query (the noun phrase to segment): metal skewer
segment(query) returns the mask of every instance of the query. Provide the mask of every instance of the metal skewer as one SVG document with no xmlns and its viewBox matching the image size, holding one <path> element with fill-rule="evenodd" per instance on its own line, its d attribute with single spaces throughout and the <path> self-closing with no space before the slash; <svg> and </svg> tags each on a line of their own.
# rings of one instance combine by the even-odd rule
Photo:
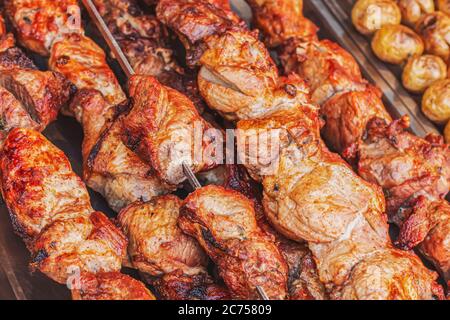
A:
<svg viewBox="0 0 450 320">
<path fill-rule="evenodd" d="M 91 18 L 94 22 L 101 33 L 106 42 L 128 78 L 136 74 L 124 53 L 107 26 L 102 17 L 95 6 L 91 0 L 82 0 L 82 1 L 88 12 Z M 195 175 L 191 168 L 184 161 L 182 164 L 184 174 L 191 185 L 195 190 L 202 188 L 202 186 Z M 256 289 L 262 300 L 270 300 L 264 290 L 261 286 L 256 286 Z"/>
</svg>

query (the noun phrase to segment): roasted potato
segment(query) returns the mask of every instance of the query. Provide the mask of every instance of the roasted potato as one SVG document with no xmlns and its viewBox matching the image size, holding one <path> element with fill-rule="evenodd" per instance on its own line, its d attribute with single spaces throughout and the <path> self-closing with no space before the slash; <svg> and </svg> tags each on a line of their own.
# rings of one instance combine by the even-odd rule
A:
<svg viewBox="0 0 450 320">
<path fill-rule="evenodd" d="M 423 54 L 424 46 L 422 39 L 414 31 L 407 27 L 402 25 L 387 25 L 376 32 L 374 37 L 372 40 L 372 49 L 378 58 L 386 62 L 394 64 L 401 64 L 407 60 L 410 56 Z"/>
<path fill-rule="evenodd" d="M 407 25 L 414 27 L 417 22 L 424 14 L 431 13 L 435 11 L 435 6 L 433 0 L 397 0 L 397 3 L 401 11 L 402 18 L 402 22 Z"/>
<path fill-rule="evenodd" d="M 403 71 L 402 80 L 404 87 L 408 90 L 415 93 L 421 93 L 436 81 L 444 79 L 447 77 L 447 65 L 440 57 L 432 55 L 423 55 L 421 56 L 414 56 L 409 59 Z"/>
<path fill-rule="evenodd" d="M 445 140 L 446 143 L 450 144 L 450 121 L 449 121 L 446 126 L 444 130 L 444 134 Z"/>
<path fill-rule="evenodd" d="M 416 31 L 421 35 L 423 39 L 425 44 L 425 48 L 428 53 L 440 56 L 446 61 L 450 58 L 450 17 L 443 13 L 436 11 L 438 12 L 431 13 L 424 16 L 419 20 L 416 27 Z"/>
<path fill-rule="evenodd" d="M 422 110 L 425 115 L 431 120 L 439 124 L 444 124 L 450 120 L 450 79 L 445 79 L 436 82 L 425 91 L 422 102 Z"/>
<path fill-rule="evenodd" d="M 356 29 L 361 33 L 366 35 L 370 35 L 384 26 L 389 24 L 396 25 L 400 24 L 401 20 L 401 12 L 394 0 L 359 0 L 354 6 L 352 10 L 352 22 Z"/>
<path fill-rule="evenodd" d="M 450 0 L 436 0 L 437 10 L 438 10 L 447 14 L 448 15 L 450 15 Z"/>
</svg>

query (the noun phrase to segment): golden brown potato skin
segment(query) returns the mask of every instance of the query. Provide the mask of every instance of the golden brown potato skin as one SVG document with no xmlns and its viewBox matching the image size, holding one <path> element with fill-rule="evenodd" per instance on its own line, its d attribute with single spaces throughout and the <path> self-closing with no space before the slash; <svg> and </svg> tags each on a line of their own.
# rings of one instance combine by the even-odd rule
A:
<svg viewBox="0 0 450 320">
<path fill-rule="evenodd" d="M 402 17 L 402 22 L 410 27 L 414 27 L 418 20 L 424 15 L 428 13 L 431 13 L 435 11 L 435 7 L 434 0 L 397 0 L 397 3 L 401 11 Z"/>
<path fill-rule="evenodd" d="M 387 25 L 376 32 L 371 44 L 373 51 L 378 58 L 386 62 L 393 64 L 401 64 L 407 60 L 411 55 L 421 55 L 424 50 L 424 44 L 421 38 L 414 31 L 403 25 Z"/>
<path fill-rule="evenodd" d="M 450 120 L 450 106 L 449 102 L 450 96 L 450 79 L 445 79 L 436 82 L 428 88 L 423 96 L 422 101 L 422 110 L 425 115 L 431 120 L 435 122 L 440 124 L 444 124 Z"/>
<path fill-rule="evenodd" d="M 188 196 L 183 203 L 179 220 L 179 225 L 184 232 L 196 238 L 207 253 L 218 267 L 220 275 L 234 297 L 238 299 L 259 299 L 255 286 L 261 286 L 271 299 L 285 299 L 287 295 L 287 276 L 288 272 L 286 263 L 278 249 L 267 234 L 262 231 L 257 224 L 253 203 L 240 193 L 217 186 L 207 186 L 196 191 Z"/>
<path fill-rule="evenodd" d="M 110 272 L 108 273 L 101 273 L 95 274 L 87 273 L 83 273 L 80 279 L 79 288 L 73 289 L 72 292 L 72 299 L 75 300 L 154 300 L 156 299 L 152 293 L 147 289 L 143 283 L 127 275 L 122 274 L 118 272 Z"/>
<path fill-rule="evenodd" d="M 2 195 L 9 210 L 13 225 L 16 231 L 24 240 L 33 256 L 31 266 L 59 283 L 65 283 L 74 267 L 89 273 L 119 271 L 126 252 L 127 239 L 103 213 L 95 212 L 91 206 L 88 192 L 83 182 L 72 170 L 70 163 L 64 153 L 51 144 L 41 133 L 28 129 L 13 129 L 6 139 L 0 160 Z"/>
<path fill-rule="evenodd" d="M 409 59 L 402 73 L 402 83 L 406 89 L 414 93 L 421 93 L 423 92 L 436 81 L 444 79 L 447 77 L 447 65 L 440 57 L 432 55 L 423 55 L 421 56 L 414 56 Z"/>
<path fill-rule="evenodd" d="M 436 11 L 438 12 L 431 13 L 424 16 L 417 22 L 416 29 L 425 42 L 425 48 L 426 52 L 439 56 L 447 62 L 450 57 L 450 17 L 442 12 Z"/>
<path fill-rule="evenodd" d="M 358 0 L 352 10 L 352 22 L 356 29 L 361 33 L 366 35 L 370 35 L 381 28 L 386 25 L 398 25 L 401 21 L 401 12 L 395 1 L 389 0 Z"/>
</svg>

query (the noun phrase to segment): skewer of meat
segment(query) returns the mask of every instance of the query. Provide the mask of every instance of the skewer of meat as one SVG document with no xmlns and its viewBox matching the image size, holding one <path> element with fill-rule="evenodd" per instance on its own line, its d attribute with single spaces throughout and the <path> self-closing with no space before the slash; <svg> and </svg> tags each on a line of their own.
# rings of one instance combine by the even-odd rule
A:
<svg viewBox="0 0 450 320">
<path fill-rule="evenodd" d="M 260 130 L 281 129 L 280 153 L 273 159 L 264 159 L 263 164 L 278 162 L 279 166 L 270 174 L 264 174 L 265 166 L 246 165 L 252 176 L 263 184 L 264 190 L 263 204 L 270 221 L 282 234 L 294 240 L 306 240 L 318 265 L 320 278 L 334 298 L 353 299 L 430 299 L 442 296 L 442 290 L 435 282 L 437 275 L 426 269 L 414 254 L 394 249 L 389 240 L 387 224 L 384 213 L 384 199 L 379 188 L 357 177 L 341 158 L 329 152 L 320 138 L 320 122 L 317 108 L 306 103 L 308 95 L 291 83 L 282 83 L 266 50 L 249 31 L 230 27 L 225 22 L 222 29 L 218 31 L 216 21 L 223 18 L 223 13 L 215 14 L 220 8 L 212 8 L 200 1 L 162 1 L 157 6 L 158 18 L 181 35 L 184 40 L 189 40 L 187 49 L 196 52 L 198 57 L 200 91 L 210 106 L 230 118 L 240 120 L 237 127 L 251 134 Z M 204 28 L 206 22 L 211 22 L 211 26 L 201 39 L 193 39 L 188 33 L 195 31 L 197 26 Z M 197 12 L 208 12 L 208 20 L 195 20 Z M 274 96 L 282 97 L 283 104 L 274 103 Z M 181 26 L 190 23 L 191 28 L 187 30 Z M 260 89 L 257 95 L 252 92 L 256 88 Z M 412 287 L 405 283 L 416 283 Z M 231 110 L 229 101 L 234 102 Z"/>
<path fill-rule="evenodd" d="M 63 153 L 38 132 L 30 129 L 19 129 L 15 128 L 7 135 L 0 159 L 2 195 L 9 210 L 15 231 L 25 242 L 32 255 L 31 268 L 40 271 L 56 282 L 63 284 L 70 283 L 71 280 L 78 281 L 81 287 L 74 287 L 75 297 L 88 298 L 92 297 L 92 281 L 106 284 L 98 284 L 103 296 L 108 295 L 109 300 L 116 297 L 127 298 L 128 294 L 110 286 L 111 281 L 122 286 L 131 281 L 127 276 L 119 274 L 126 251 L 127 241 L 122 233 L 103 213 L 95 211 L 91 206 L 88 192 L 83 182 L 73 173 L 69 161 Z M 154 296 L 140 284 L 133 282 L 134 286 L 141 291 L 140 297 L 149 299 Z M 134 295 L 129 298 L 138 298 Z"/>
<path fill-rule="evenodd" d="M 303 18 L 302 12 L 273 7 L 271 1 L 258 2 L 249 1 L 253 8 L 257 24 L 263 31 L 269 44 L 273 43 L 272 39 L 283 39 L 276 44 L 281 53 L 281 60 L 286 72 L 296 72 L 307 79 L 313 90 L 313 97 L 321 106 L 321 113 L 326 123 L 321 133 L 329 145 L 353 163 L 361 177 L 382 187 L 386 196 L 389 219 L 404 229 L 410 227 L 405 221 L 403 206 L 407 207 L 416 198 L 423 195 L 433 201 L 444 202 L 450 186 L 450 147 L 444 143 L 442 137 L 431 134 L 422 139 L 406 131 L 409 126 L 409 119 L 405 117 L 392 122 L 383 105 L 379 91 L 366 83 L 362 78 L 358 65 L 351 55 L 337 45 L 327 40 L 318 41 L 309 37 L 287 36 L 275 29 L 268 31 L 266 27 L 268 12 L 278 15 L 279 22 L 288 24 Z M 436 250 L 431 249 L 433 241 L 428 241 L 426 257 L 433 262 L 447 280 L 449 257 L 441 252 L 450 252 L 450 247 L 440 240 L 430 234 L 430 239 L 436 240 Z M 297 25 L 298 33 L 309 31 L 308 25 Z M 442 229 L 437 234 L 446 233 L 444 224 L 436 224 L 435 229 Z M 420 244 L 414 241 L 401 247 L 412 249 L 411 243 Z M 430 210 L 428 217 L 437 211 Z M 415 216 L 416 224 L 418 217 L 424 214 Z"/>
</svg>

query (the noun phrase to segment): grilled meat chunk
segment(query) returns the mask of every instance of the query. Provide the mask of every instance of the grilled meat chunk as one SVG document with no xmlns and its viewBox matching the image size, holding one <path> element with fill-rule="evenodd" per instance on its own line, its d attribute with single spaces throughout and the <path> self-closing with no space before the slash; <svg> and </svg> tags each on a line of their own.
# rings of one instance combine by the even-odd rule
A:
<svg viewBox="0 0 450 320">
<path fill-rule="evenodd" d="M 158 19 L 176 32 L 186 49 L 187 59 L 188 66 L 193 67 L 198 65 L 198 61 L 203 52 L 205 41 L 210 36 L 224 33 L 225 31 L 244 26 L 244 22 L 224 5 L 217 6 L 214 2 L 205 1 L 185 0 L 172 1 L 170 0 L 163 0 L 159 2 L 156 10 Z"/>
<path fill-rule="evenodd" d="M 170 185 L 177 186 L 186 179 L 182 167 L 183 162 L 195 172 L 205 171 L 215 166 L 216 153 L 215 143 L 221 143 L 208 136 L 208 130 L 213 128 L 199 114 L 192 102 L 185 96 L 173 89 L 163 86 L 154 77 L 137 75 L 131 78 L 129 84 L 130 95 L 133 99 L 130 112 L 123 118 L 123 131 L 122 140 L 130 149 L 136 153 L 155 170 L 161 180 Z M 211 154 L 207 153 L 211 149 Z M 199 154 L 201 158 L 197 159 Z"/>
<path fill-rule="evenodd" d="M 83 89 L 78 92 L 71 103 L 70 111 L 78 116 L 84 132 L 84 138 L 82 147 L 83 161 L 83 178 L 87 185 L 104 196 L 113 210 L 118 212 L 126 206 L 136 201 L 149 201 L 155 196 L 167 193 L 174 189 L 163 183 L 155 174 L 153 169 L 123 144 L 121 137 L 123 112 L 127 110 L 127 104 L 110 107 L 99 91 Z"/>
<path fill-rule="evenodd" d="M 78 24 L 81 18 L 77 0 L 5 0 L 5 7 L 7 15 L 12 22 L 17 32 L 19 42 L 25 47 L 32 51 L 44 56 L 48 56 L 55 39 L 64 34 L 70 32 L 84 32 Z"/>
<path fill-rule="evenodd" d="M 54 72 L 45 72 L 37 70 L 13 68 L 15 69 L 3 70 L 0 74 L 0 85 L 12 93 L 23 105 L 33 120 L 39 124 L 41 129 L 45 128 L 49 123 L 56 119 L 59 109 L 69 100 L 70 92 L 70 85 L 67 81 L 61 74 Z"/>
<path fill-rule="evenodd" d="M 353 150 L 358 160 L 358 173 L 365 179 L 383 187 L 386 196 L 388 213 L 391 221 L 400 224 L 396 216 L 400 207 L 409 199 L 419 195 L 425 195 L 431 198 L 444 198 L 449 191 L 450 181 L 450 146 L 443 143 L 442 137 L 431 135 L 423 139 L 413 135 L 406 131 L 409 125 L 409 117 L 404 117 L 389 124 L 380 119 L 373 119 L 368 126 L 366 139 L 357 147 Z"/>
<path fill-rule="evenodd" d="M 399 247 L 406 250 L 410 250 L 417 247 L 424 257 L 431 261 L 441 273 L 447 282 L 450 278 L 450 204 L 445 200 L 441 200 L 431 201 L 423 196 L 421 196 L 409 202 L 408 206 L 404 206 L 401 210 L 403 220 L 399 237 L 396 243 Z"/>
<path fill-rule="evenodd" d="M 72 290 L 72 296 L 73 300 L 155 300 L 154 295 L 147 289 L 143 283 L 134 279 L 129 276 L 116 272 L 115 272 L 93 274 L 87 273 L 82 274 L 79 282 L 79 287 Z"/>
<path fill-rule="evenodd" d="M 205 272 L 208 261 L 204 252 L 196 241 L 182 232 L 177 225 L 177 222 L 182 201 L 178 197 L 171 195 L 154 198 L 151 202 L 143 203 L 135 203 L 122 210 L 118 218 L 119 223 L 123 231 L 129 238 L 128 254 L 132 264 L 136 269 L 154 276 L 161 276 L 180 269 L 185 275 L 193 275 L 201 272 Z"/>
<path fill-rule="evenodd" d="M 272 48 L 282 45 L 290 39 L 302 39 L 303 41 L 314 40 L 317 36 L 318 27 L 314 25 L 311 21 L 303 17 L 303 0 L 250 0 L 249 3 L 252 8 L 254 16 L 254 21 L 258 29 L 262 31 L 267 45 Z"/>
<path fill-rule="evenodd" d="M 228 291 L 221 285 L 215 283 L 207 271 L 208 260 L 206 255 L 195 239 L 185 235 L 177 225 L 181 203 L 180 199 L 172 195 L 157 197 L 146 203 L 137 202 L 122 210 L 118 218 L 120 226 L 129 239 L 128 254 L 132 266 L 140 271 L 145 273 L 148 280 L 156 289 L 162 298 L 172 300 L 186 300 L 191 299 L 212 300 L 225 299 L 229 297 Z"/>
<path fill-rule="evenodd" d="M 92 209 L 88 193 L 84 184 L 73 172 L 66 156 L 39 133 L 29 129 L 13 129 L 6 138 L 0 160 L 2 193 L 16 231 L 25 241 L 33 256 L 32 267 L 38 269 L 52 279 L 60 283 L 65 283 L 71 272 L 82 271 L 95 273 L 100 272 L 119 271 L 126 252 L 127 241 L 123 234 L 113 225 L 105 215 Z"/>
<path fill-rule="evenodd" d="M 232 298 L 228 290 L 222 285 L 216 284 L 210 276 L 205 273 L 201 273 L 193 275 L 186 275 L 180 270 L 164 275 L 155 281 L 154 285 L 159 294 L 163 299 L 170 300 L 231 300 Z"/>
<path fill-rule="evenodd" d="M 12 69 L 16 68 L 23 69 L 37 69 L 37 68 L 31 59 L 26 56 L 22 50 L 16 47 L 11 47 L 2 52 L 0 49 L 0 71 Z"/>
<path fill-rule="evenodd" d="M 12 34 L 7 33 L 7 32 L 3 17 L 0 14 L 0 53 L 1 53 L 15 45 L 15 40 Z"/>
<path fill-rule="evenodd" d="M 259 298 L 255 287 L 260 285 L 271 299 L 285 299 L 287 295 L 287 266 L 277 247 L 263 231 L 258 227 L 252 202 L 240 193 L 217 186 L 208 186 L 191 193 L 182 205 L 179 225 L 184 232 L 196 238 L 207 253 L 218 267 L 219 273 L 233 296 L 239 299 L 254 299 Z"/>
<path fill-rule="evenodd" d="M 110 106 L 118 104 L 126 100 L 126 96 L 116 78 L 115 75 L 106 62 L 106 56 L 104 52 L 94 41 L 87 37 L 77 33 L 71 33 L 59 38 L 54 43 L 49 61 L 49 67 L 53 70 L 61 73 L 79 89 L 94 89 L 101 92 Z"/>
<path fill-rule="evenodd" d="M 320 122 L 318 116 L 318 110 L 310 106 L 304 106 L 293 110 L 289 113 L 283 112 L 264 119 L 241 121 L 237 124 L 243 135 L 253 136 L 262 130 L 280 129 L 280 151 L 273 160 L 265 158 L 260 161 L 261 165 L 248 166 L 252 175 L 262 182 L 264 189 L 263 205 L 271 223 L 285 236 L 296 241 L 306 240 L 317 264 L 320 279 L 335 298 L 380 299 L 431 299 L 442 293 L 435 281 L 437 275 L 424 267 L 416 256 L 394 249 L 389 241 L 387 221 L 384 212 L 385 202 L 380 189 L 358 177 L 344 161 L 336 155 L 329 152 L 320 139 Z M 393 266 L 387 273 L 378 268 L 378 261 L 388 261 Z M 261 171 L 271 162 L 276 164 L 272 173 L 261 176 Z M 244 163 L 253 163 L 248 160 L 251 155 L 246 152 L 240 156 Z M 374 287 L 372 283 L 380 284 Z"/>
<path fill-rule="evenodd" d="M 382 100 L 382 92 L 376 87 L 367 84 L 365 90 L 359 91 L 348 91 L 337 93 L 321 106 L 321 114 L 325 121 L 325 124 L 322 130 L 322 135 L 326 143 L 332 150 L 342 154 L 345 150 L 361 140 L 366 130 L 366 126 L 370 120 L 376 117 L 383 119 L 389 122 L 392 120 L 384 107 Z"/>
<path fill-rule="evenodd" d="M 1 87 L 0 88 L 0 141 L 4 140 L 9 130 L 13 128 L 22 127 L 35 129 L 39 129 L 40 125 L 31 118 L 31 117 L 19 101 L 14 97 L 12 93 Z"/>
</svg>

